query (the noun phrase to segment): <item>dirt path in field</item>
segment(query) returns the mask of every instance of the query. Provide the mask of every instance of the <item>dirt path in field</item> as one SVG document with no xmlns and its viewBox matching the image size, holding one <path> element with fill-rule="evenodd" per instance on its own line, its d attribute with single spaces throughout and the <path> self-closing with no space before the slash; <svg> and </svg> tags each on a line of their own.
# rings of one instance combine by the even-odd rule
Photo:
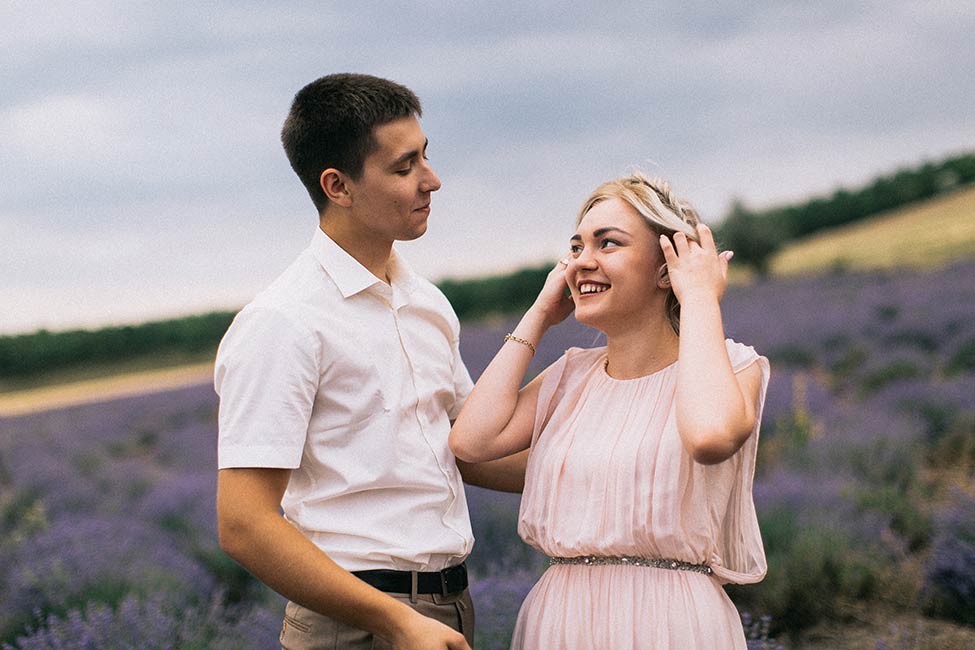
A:
<svg viewBox="0 0 975 650">
<path fill-rule="evenodd" d="M 80 404 L 106 401 L 122 397 L 169 390 L 194 385 L 212 382 L 213 363 L 205 363 L 172 368 L 129 373 L 116 376 L 23 390 L 0 393 L 0 417 L 9 417 Z"/>
</svg>

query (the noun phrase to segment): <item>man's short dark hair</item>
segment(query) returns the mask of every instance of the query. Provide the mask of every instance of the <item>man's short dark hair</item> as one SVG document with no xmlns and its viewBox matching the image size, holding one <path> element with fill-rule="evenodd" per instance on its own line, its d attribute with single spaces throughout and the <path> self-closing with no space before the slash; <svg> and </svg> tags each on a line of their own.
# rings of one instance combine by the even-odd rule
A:
<svg viewBox="0 0 975 650">
<path fill-rule="evenodd" d="M 320 185 L 320 173 L 328 168 L 338 169 L 355 180 L 361 176 L 365 159 L 375 148 L 374 127 L 405 117 L 422 115 L 420 101 L 414 93 L 404 86 L 388 80 L 364 74 L 339 73 L 326 76 L 308 84 L 296 94 L 281 133 L 282 143 L 292 167 L 306 188 L 320 214 L 329 202 Z"/>
</svg>

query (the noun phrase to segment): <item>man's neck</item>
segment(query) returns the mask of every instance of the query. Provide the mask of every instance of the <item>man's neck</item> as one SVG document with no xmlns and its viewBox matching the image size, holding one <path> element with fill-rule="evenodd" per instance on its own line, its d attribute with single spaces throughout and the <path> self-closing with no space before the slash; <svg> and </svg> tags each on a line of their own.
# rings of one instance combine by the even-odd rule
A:
<svg viewBox="0 0 975 650">
<path fill-rule="evenodd" d="M 381 281 L 389 285 L 389 265 L 392 253 L 392 246 L 393 242 L 378 238 L 370 233 L 365 233 L 343 226 L 341 221 L 333 219 L 326 220 L 322 219 L 320 223 L 320 229 L 341 248 Z"/>
</svg>

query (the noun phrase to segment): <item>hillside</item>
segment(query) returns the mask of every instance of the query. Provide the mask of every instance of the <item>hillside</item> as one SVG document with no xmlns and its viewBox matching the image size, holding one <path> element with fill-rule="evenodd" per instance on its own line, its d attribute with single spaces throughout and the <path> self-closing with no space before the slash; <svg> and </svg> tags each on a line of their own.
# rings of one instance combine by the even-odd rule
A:
<svg viewBox="0 0 975 650">
<path fill-rule="evenodd" d="M 898 267 L 937 268 L 958 260 L 975 258 L 975 185 L 861 221 L 817 233 L 789 245 L 773 257 L 770 266 L 773 275 L 817 274 L 824 271 L 885 269 Z"/>
</svg>

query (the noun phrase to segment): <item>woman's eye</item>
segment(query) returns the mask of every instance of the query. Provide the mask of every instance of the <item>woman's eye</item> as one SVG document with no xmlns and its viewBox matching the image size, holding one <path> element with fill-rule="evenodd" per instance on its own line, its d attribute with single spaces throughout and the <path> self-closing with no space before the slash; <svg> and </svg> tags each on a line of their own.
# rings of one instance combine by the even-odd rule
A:
<svg viewBox="0 0 975 650">
<path fill-rule="evenodd" d="M 570 246 L 570 253 L 574 255 L 576 255 L 580 254 L 582 250 L 582 246 L 577 244 L 574 244 Z"/>
<path fill-rule="evenodd" d="M 619 242 L 609 239 L 604 239 L 601 244 L 603 248 L 604 248 L 612 246 L 618 246 Z"/>
</svg>

